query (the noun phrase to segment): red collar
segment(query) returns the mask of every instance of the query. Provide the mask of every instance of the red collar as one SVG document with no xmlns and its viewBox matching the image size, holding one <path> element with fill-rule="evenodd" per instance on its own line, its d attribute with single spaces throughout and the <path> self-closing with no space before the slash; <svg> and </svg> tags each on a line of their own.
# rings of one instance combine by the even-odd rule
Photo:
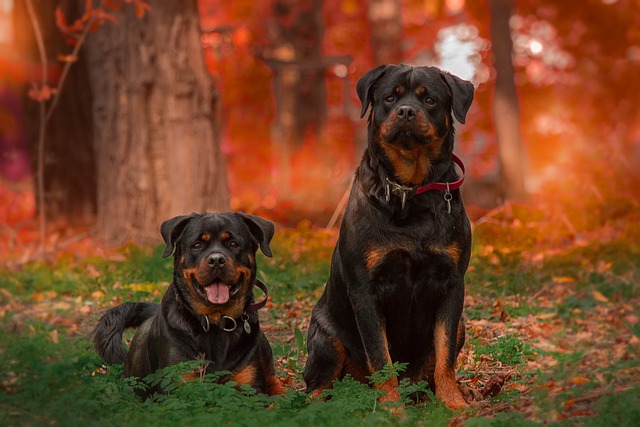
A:
<svg viewBox="0 0 640 427">
<path fill-rule="evenodd" d="M 264 299 L 256 303 L 253 303 L 248 306 L 247 310 L 255 312 L 262 308 L 267 304 L 268 298 L 269 295 L 267 286 L 260 280 L 256 278 L 256 286 L 265 294 Z"/>
<path fill-rule="evenodd" d="M 428 184 L 421 186 L 416 186 L 410 187 L 402 185 L 390 180 L 384 173 L 382 169 L 379 169 L 384 186 L 385 192 L 385 197 L 387 204 L 390 200 L 391 193 L 401 198 L 401 206 L 403 210 L 407 199 L 426 192 L 428 191 L 435 190 L 445 191 L 445 199 L 449 203 L 451 199 L 450 191 L 458 189 L 461 187 L 464 181 L 465 166 L 461 159 L 456 155 L 452 153 L 451 157 L 454 163 L 458 165 L 462 171 L 462 177 L 456 181 L 452 182 L 437 182 Z M 450 210 L 450 204 L 448 206 Z"/>
<path fill-rule="evenodd" d="M 452 152 L 452 158 L 453 162 L 459 166 L 462 171 L 462 177 L 456 181 L 449 183 L 450 182 L 443 183 L 437 182 L 418 187 L 415 191 L 415 194 L 418 195 L 431 190 L 435 190 L 448 191 L 455 190 L 461 187 L 464 182 L 465 166 L 461 159 L 456 155 Z"/>
</svg>

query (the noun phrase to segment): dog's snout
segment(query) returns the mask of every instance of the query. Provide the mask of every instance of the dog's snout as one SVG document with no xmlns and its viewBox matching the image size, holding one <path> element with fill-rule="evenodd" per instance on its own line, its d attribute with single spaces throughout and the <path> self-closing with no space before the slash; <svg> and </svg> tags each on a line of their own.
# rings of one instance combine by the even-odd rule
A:
<svg viewBox="0 0 640 427">
<path fill-rule="evenodd" d="M 404 105 L 397 108 L 397 116 L 407 121 L 411 121 L 416 115 L 416 111 L 414 107 L 408 105 Z"/>
<path fill-rule="evenodd" d="M 414 107 L 406 105 L 404 105 L 397 108 L 397 116 L 406 120 L 411 120 L 415 117 L 416 113 L 416 111 Z"/>
<path fill-rule="evenodd" d="M 215 253 L 210 255 L 207 259 L 207 263 L 210 267 L 214 268 L 215 267 L 222 267 L 226 262 L 225 256 L 219 253 Z"/>
</svg>

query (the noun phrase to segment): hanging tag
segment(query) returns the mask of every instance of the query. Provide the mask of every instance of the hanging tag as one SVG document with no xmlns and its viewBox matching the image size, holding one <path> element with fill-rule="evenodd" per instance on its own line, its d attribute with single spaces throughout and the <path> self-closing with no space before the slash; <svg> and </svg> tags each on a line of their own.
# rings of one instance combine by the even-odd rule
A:
<svg viewBox="0 0 640 427">
<path fill-rule="evenodd" d="M 245 313 L 242 314 L 241 319 L 243 322 L 243 328 L 246 333 L 249 334 L 251 333 L 251 327 L 248 321 L 248 315 Z"/>
<path fill-rule="evenodd" d="M 449 183 L 447 181 L 446 185 L 447 187 L 445 194 L 444 193 L 444 198 L 447 203 L 447 210 L 450 215 L 451 211 L 451 205 L 452 195 L 450 192 L 449 187 Z"/>
</svg>

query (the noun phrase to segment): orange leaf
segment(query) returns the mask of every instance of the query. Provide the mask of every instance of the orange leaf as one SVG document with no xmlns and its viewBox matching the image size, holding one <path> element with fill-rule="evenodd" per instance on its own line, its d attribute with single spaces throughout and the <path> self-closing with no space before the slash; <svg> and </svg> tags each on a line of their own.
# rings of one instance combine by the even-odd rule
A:
<svg viewBox="0 0 640 427">
<path fill-rule="evenodd" d="M 121 6 L 119 2 L 118 1 L 110 0 L 104 0 L 103 5 L 103 7 L 107 9 L 111 9 L 117 12 L 119 11 Z"/>
<path fill-rule="evenodd" d="M 57 59 L 59 60 L 57 61 L 71 63 L 78 61 L 78 57 L 73 55 L 58 55 Z"/>
<path fill-rule="evenodd" d="M 28 96 L 33 99 L 39 102 L 44 101 L 48 101 L 57 90 L 47 85 L 40 88 L 31 88 L 28 92 Z"/>
<path fill-rule="evenodd" d="M 151 6 L 147 3 L 143 1 L 135 1 L 135 7 L 136 15 L 138 18 L 142 18 L 144 16 L 145 12 L 151 10 Z"/>
<path fill-rule="evenodd" d="M 103 24 L 105 20 L 106 21 L 110 21 L 114 23 L 117 23 L 118 21 L 115 15 L 108 13 L 101 9 L 95 9 L 91 11 L 93 15 L 99 24 Z"/>
<path fill-rule="evenodd" d="M 575 279 L 571 277 L 552 277 L 552 281 L 555 283 L 571 283 L 575 282 Z"/>
<path fill-rule="evenodd" d="M 600 302 L 607 302 L 609 301 L 608 298 L 603 295 L 603 294 L 596 290 L 593 290 L 592 293 L 594 299 Z"/>
<path fill-rule="evenodd" d="M 57 5 L 55 11 L 55 22 L 57 27 L 63 32 L 67 32 L 69 31 L 68 24 L 65 17 L 60 5 Z"/>
<path fill-rule="evenodd" d="M 584 384 L 588 383 L 589 381 L 588 379 L 584 377 L 574 376 L 572 379 L 572 383 L 577 385 Z"/>
</svg>

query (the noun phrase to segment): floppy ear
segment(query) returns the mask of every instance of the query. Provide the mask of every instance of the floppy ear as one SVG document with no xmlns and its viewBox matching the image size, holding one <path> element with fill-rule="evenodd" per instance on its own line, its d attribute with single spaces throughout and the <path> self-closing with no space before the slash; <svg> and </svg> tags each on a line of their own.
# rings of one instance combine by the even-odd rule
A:
<svg viewBox="0 0 640 427">
<path fill-rule="evenodd" d="M 445 71 L 440 71 L 445 82 L 450 88 L 452 96 L 452 109 L 455 116 L 458 121 L 463 124 L 465 123 L 466 115 L 474 98 L 474 85 L 470 82 L 462 79 Z"/>
<path fill-rule="evenodd" d="M 254 238 L 258 241 L 261 250 L 267 257 L 272 257 L 272 254 L 269 245 L 273 237 L 275 230 L 274 224 L 272 222 L 258 216 L 241 213 L 239 211 L 239 214 L 248 227 Z"/>
<path fill-rule="evenodd" d="M 381 78 L 386 72 L 390 65 L 381 65 L 365 73 L 357 82 L 356 87 L 356 91 L 361 102 L 362 108 L 360 118 L 364 117 L 369 105 L 372 101 L 371 93 L 371 89 L 375 82 Z"/>
<path fill-rule="evenodd" d="M 163 253 L 163 258 L 170 256 L 173 252 L 175 244 L 179 239 L 184 229 L 188 223 L 196 214 L 189 215 L 177 216 L 162 223 L 160 229 L 161 234 L 165 242 L 166 247 Z"/>
</svg>

